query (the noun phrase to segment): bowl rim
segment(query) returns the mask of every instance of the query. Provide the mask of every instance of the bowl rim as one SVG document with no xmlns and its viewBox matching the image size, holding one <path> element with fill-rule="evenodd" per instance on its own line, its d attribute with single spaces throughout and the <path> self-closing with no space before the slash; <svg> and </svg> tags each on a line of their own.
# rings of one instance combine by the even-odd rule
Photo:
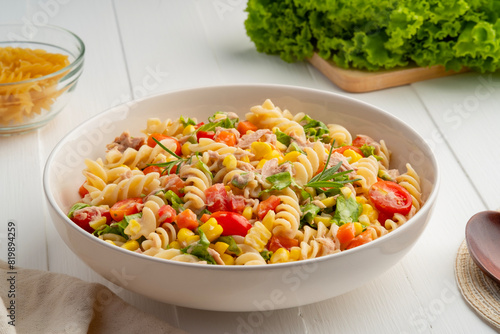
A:
<svg viewBox="0 0 500 334">
<path fill-rule="evenodd" d="M 130 103 L 128 102 L 109 108 L 93 116 L 69 131 L 54 147 L 47 159 L 43 174 L 43 186 L 46 197 L 50 205 L 65 223 L 89 240 L 93 240 L 115 252 L 126 255 L 166 265 L 171 265 L 197 269 L 212 270 L 230 270 L 234 271 L 241 270 L 248 271 L 259 270 L 263 268 L 274 269 L 298 266 L 306 266 L 318 262 L 329 261 L 338 257 L 342 257 L 367 250 L 382 242 L 396 237 L 416 221 L 418 217 L 422 216 L 424 211 L 432 210 L 436 200 L 441 181 L 441 175 L 440 168 L 434 153 L 423 137 L 408 124 L 396 116 L 369 103 L 334 92 L 319 89 L 300 86 L 278 84 L 241 83 L 237 84 L 230 84 L 197 86 L 162 92 L 140 98 L 132 101 L 136 104 L 165 95 L 184 93 L 214 89 L 218 90 L 232 88 L 259 88 L 282 89 L 289 92 L 294 91 L 311 92 L 309 93 L 332 95 L 336 98 L 364 106 L 386 115 L 407 128 L 415 136 L 420 139 L 421 146 L 430 152 L 429 159 L 435 171 L 435 180 L 431 192 L 419 211 L 404 224 L 393 231 L 368 243 L 355 248 L 315 258 L 283 263 L 241 266 L 201 265 L 197 263 L 192 263 L 169 260 L 132 252 L 110 244 L 90 234 L 72 222 L 56 203 L 50 190 L 49 175 L 50 166 L 55 156 L 68 139 L 73 136 L 76 131 L 85 129 L 88 124 L 117 110 Z"/>
<path fill-rule="evenodd" d="M 72 62 L 63 68 L 55 72 L 36 78 L 13 82 L 5 83 L 0 83 L 0 87 L 4 87 L 12 85 L 31 83 L 51 78 L 67 71 L 79 64 L 83 61 L 86 50 L 85 44 L 81 38 L 77 35 L 71 31 L 65 28 L 53 25 L 44 25 L 36 28 L 40 29 L 44 29 L 46 28 L 59 31 L 65 33 L 74 38 L 78 45 L 80 50 L 79 54 L 75 58 Z M 0 28 L 5 27 L 21 27 L 25 24 L 0 24 Z M 8 40 L 4 41 L 0 41 L 0 43 L 7 42 L 15 43 L 16 42 L 21 42 L 17 40 Z M 32 42 L 36 42 L 35 38 Z"/>
</svg>

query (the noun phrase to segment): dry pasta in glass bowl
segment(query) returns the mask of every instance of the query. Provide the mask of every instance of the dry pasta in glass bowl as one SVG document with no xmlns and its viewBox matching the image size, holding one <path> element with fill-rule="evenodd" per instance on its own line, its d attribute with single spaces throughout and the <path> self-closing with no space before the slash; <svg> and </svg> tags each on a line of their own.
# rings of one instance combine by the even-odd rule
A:
<svg viewBox="0 0 500 334">
<path fill-rule="evenodd" d="M 130 290 L 167 303 L 202 309 L 224 311 L 251 311 L 294 307 L 334 297 L 351 290 L 378 276 L 395 264 L 410 250 L 425 229 L 435 203 L 439 181 L 438 167 L 432 150 L 413 129 L 397 118 L 372 106 L 344 96 L 306 88 L 277 85 L 232 85 L 197 88 L 167 93 L 139 100 L 133 107 L 122 105 L 103 112 L 79 126 L 62 139 L 48 158 L 44 174 L 44 187 L 54 224 L 62 239 L 86 264 L 104 277 Z M 131 279 L 123 283 L 115 279 L 116 272 L 126 272 Z M 205 288 L 186 293 L 199 284 Z M 276 303 L 276 293 L 283 297 Z"/>
<path fill-rule="evenodd" d="M 66 105 L 83 69 L 85 47 L 80 38 L 71 32 L 59 27 L 49 26 L 42 26 L 31 30 L 20 24 L 0 25 L 0 135 L 7 135 L 24 133 L 38 128 L 44 125 L 56 116 Z"/>
</svg>

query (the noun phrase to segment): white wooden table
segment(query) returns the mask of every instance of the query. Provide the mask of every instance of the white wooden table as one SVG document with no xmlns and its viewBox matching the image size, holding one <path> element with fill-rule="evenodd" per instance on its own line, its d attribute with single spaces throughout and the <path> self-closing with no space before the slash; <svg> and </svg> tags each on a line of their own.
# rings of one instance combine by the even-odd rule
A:
<svg viewBox="0 0 500 334">
<path fill-rule="evenodd" d="M 494 331 L 471 310 L 462 297 L 455 282 L 454 265 L 457 250 L 464 237 L 464 229 L 469 218 L 478 211 L 498 208 L 500 204 L 499 149 L 500 131 L 500 75 L 469 73 L 366 94 L 348 94 L 338 89 L 307 63 L 288 64 L 276 57 L 257 53 L 244 30 L 246 0 L 135 1 L 131 0 L 54 0 L 28 1 L 0 0 L 0 23 L 24 23 L 30 28 L 47 23 L 64 27 L 78 34 L 86 45 L 85 69 L 72 100 L 66 110 L 43 129 L 24 135 L 0 139 L 1 172 L 0 177 L 0 214 L 1 260 L 6 258 L 5 242 L 7 221 L 15 220 L 18 231 L 17 266 L 65 273 L 89 281 L 100 282 L 108 286 L 129 303 L 191 333 L 489 333 Z M 330 300 L 297 308 L 275 311 L 254 328 L 243 328 L 249 314 L 201 311 L 164 304 L 118 288 L 95 274 L 65 246 L 49 219 L 41 179 L 45 161 L 54 146 L 70 130 L 86 119 L 110 107 L 146 95 L 199 86 L 232 83 L 272 83 L 310 87 L 352 96 L 384 109 L 409 123 L 429 142 L 436 154 L 442 171 L 442 184 L 434 215 L 419 242 L 398 265 L 359 289 Z"/>
</svg>

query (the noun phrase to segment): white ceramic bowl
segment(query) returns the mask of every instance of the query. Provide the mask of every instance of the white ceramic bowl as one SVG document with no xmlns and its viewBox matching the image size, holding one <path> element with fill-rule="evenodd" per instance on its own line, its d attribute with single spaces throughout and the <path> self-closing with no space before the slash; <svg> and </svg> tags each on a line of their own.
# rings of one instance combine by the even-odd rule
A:
<svg viewBox="0 0 500 334">
<path fill-rule="evenodd" d="M 44 186 L 54 224 L 63 241 L 90 267 L 105 278 L 127 289 L 163 302 L 187 307 L 219 311 L 264 311 L 299 306 L 331 298 L 350 291 L 379 276 L 398 262 L 413 246 L 426 226 L 435 202 L 439 181 L 438 166 L 431 150 L 414 130 L 392 115 L 368 104 L 346 97 L 323 91 L 296 87 L 272 85 L 235 85 L 198 88 L 167 93 L 147 98 L 134 103 L 113 108 L 94 117 L 70 132 L 55 148 L 48 159 L 44 174 Z M 100 240 L 81 229 L 66 217 L 69 207 L 79 199 L 77 190 L 83 181 L 84 158 L 96 158 L 104 155 L 106 145 L 127 128 L 133 134 L 140 134 L 148 117 L 170 118 L 174 119 L 182 115 L 204 120 L 218 110 L 237 112 L 242 119 L 252 106 L 261 104 L 269 97 L 276 105 L 293 113 L 304 112 L 326 123 L 337 123 L 345 126 L 354 135 L 358 133 L 366 134 L 377 140 L 384 139 L 393 153 L 391 167 L 406 171 L 405 163 L 409 161 L 420 175 L 425 203 L 419 212 L 403 226 L 381 238 L 351 250 L 311 260 L 262 266 L 220 266 L 183 263 L 158 259 L 124 250 Z"/>
</svg>

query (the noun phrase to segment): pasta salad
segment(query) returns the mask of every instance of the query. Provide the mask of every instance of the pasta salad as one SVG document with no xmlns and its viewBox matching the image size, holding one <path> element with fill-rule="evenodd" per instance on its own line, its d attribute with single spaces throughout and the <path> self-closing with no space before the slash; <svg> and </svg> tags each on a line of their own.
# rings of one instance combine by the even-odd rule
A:
<svg viewBox="0 0 500 334">
<path fill-rule="evenodd" d="M 143 136 L 132 137 L 127 130 L 109 144 L 105 156 L 96 160 L 86 159 L 85 180 L 79 190 L 81 198 L 69 211 L 68 217 L 81 228 L 110 244 L 138 253 L 175 261 L 222 265 L 253 265 L 281 263 L 315 258 L 351 249 L 372 241 L 400 227 L 420 209 L 422 198 L 419 177 L 409 163 L 403 173 L 389 167 L 391 154 L 383 139 L 378 141 L 360 133 L 354 138 L 346 128 L 338 124 L 326 124 L 303 113 L 292 114 L 267 100 L 263 104 L 252 107 L 242 120 L 233 112 L 216 112 L 204 122 L 182 116 L 175 120 L 148 119 Z"/>
</svg>

